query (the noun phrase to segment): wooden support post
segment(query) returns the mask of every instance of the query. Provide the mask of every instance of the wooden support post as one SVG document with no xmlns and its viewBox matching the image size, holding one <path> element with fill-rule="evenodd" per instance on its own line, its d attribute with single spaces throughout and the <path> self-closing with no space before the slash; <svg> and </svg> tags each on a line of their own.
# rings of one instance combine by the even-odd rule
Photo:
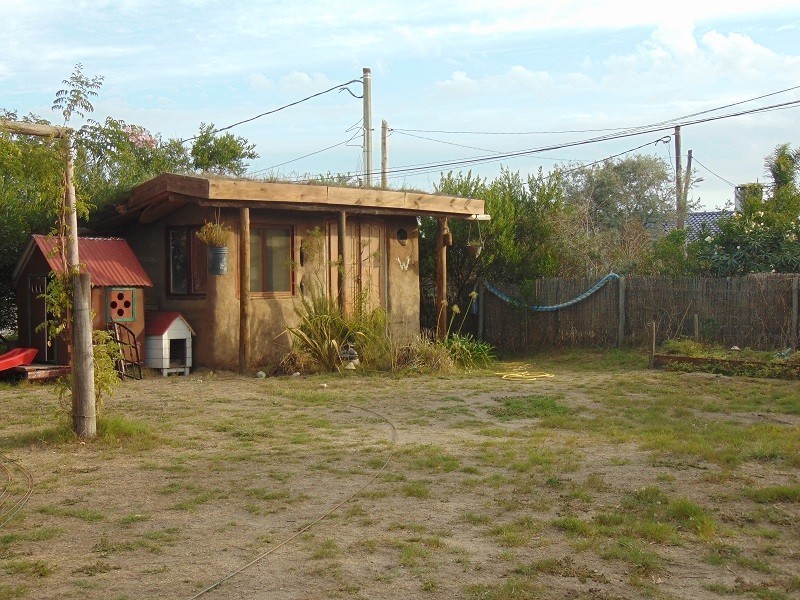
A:
<svg viewBox="0 0 800 600">
<path fill-rule="evenodd" d="M 626 319 L 626 281 L 625 276 L 620 276 L 618 280 L 619 289 L 618 308 L 618 346 L 623 347 L 625 343 Z"/>
<path fill-rule="evenodd" d="M 447 278 L 447 254 L 446 252 L 450 235 L 447 218 L 443 217 L 438 219 L 438 232 L 436 246 L 436 305 L 438 317 L 437 320 L 437 339 L 444 339 L 447 334 L 447 298 L 446 294 Z"/>
<path fill-rule="evenodd" d="M 651 343 L 649 359 L 649 368 L 654 368 L 654 358 L 656 350 L 656 324 L 655 319 L 650 323 L 651 327 Z"/>
<path fill-rule="evenodd" d="M 346 211 L 339 212 L 337 244 L 338 262 L 337 270 L 338 298 L 338 305 L 343 316 L 347 311 L 346 298 L 346 286 L 347 282 L 345 266 L 346 234 Z"/>
<path fill-rule="evenodd" d="M 675 126 L 674 134 L 675 152 L 676 153 L 675 160 L 676 177 L 675 181 L 676 199 L 676 229 L 683 230 L 685 226 L 685 222 L 687 214 L 687 208 L 683 201 L 682 168 L 681 131 L 681 126 Z"/>
<path fill-rule="evenodd" d="M 91 292 L 88 274 L 79 275 L 80 262 L 79 257 L 76 197 L 74 183 L 74 165 L 71 144 L 71 128 L 26 123 L 0 119 L 0 128 L 15 134 L 30 135 L 56 138 L 64 141 L 66 154 L 65 177 L 66 191 L 64 201 L 67 218 L 66 252 L 68 265 L 72 282 L 73 302 L 72 315 L 72 392 L 73 426 L 76 433 L 79 437 L 91 438 L 96 435 L 96 419 L 91 307 Z"/>
<path fill-rule="evenodd" d="M 96 420 L 93 341 L 90 276 L 86 273 L 79 273 L 80 266 L 78 242 L 78 231 L 76 197 L 74 183 L 74 167 L 70 138 L 66 137 L 67 162 L 65 174 L 67 219 L 67 249 L 68 265 L 73 278 L 72 367 L 72 382 L 73 425 L 76 435 L 88 439 L 96 437 Z"/>
<path fill-rule="evenodd" d="M 86 272 L 73 275 L 73 306 L 72 310 L 73 326 L 72 336 L 73 352 L 71 357 L 72 379 L 72 418 L 74 431 L 79 437 L 88 439 L 96 437 L 96 414 L 94 380 L 94 363 L 92 338 L 91 291 L 90 275 Z"/>
<path fill-rule="evenodd" d="M 250 221 L 249 208 L 243 206 L 240 210 L 239 244 L 240 306 L 239 339 L 239 372 L 244 375 L 251 366 L 250 319 L 250 294 L 251 290 L 250 271 Z"/>
</svg>

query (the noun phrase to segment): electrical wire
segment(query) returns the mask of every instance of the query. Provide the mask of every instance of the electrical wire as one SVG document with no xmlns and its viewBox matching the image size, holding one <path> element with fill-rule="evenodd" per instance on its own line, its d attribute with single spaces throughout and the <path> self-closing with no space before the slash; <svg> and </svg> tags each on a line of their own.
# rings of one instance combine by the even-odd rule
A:
<svg viewBox="0 0 800 600">
<path fill-rule="evenodd" d="M 312 152 L 306 154 L 269 167 L 250 172 L 251 176 L 252 175 L 270 171 L 271 170 L 321 153 L 337 147 L 349 144 L 354 139 L 360 135 L 360 132 L 357 132 L 348 139 L 343 141 L 326 147 L 316 151 Z"/>
<path fill-rule="evenodd" d="M 13 459 L 3 454 L 0 454 L 0 465 L 6 474 L 7 479 L 7 483 L 3 491 L 3 503 L 1 506 L 5 504 L 6 498 L 11 496 L 11 486 L 13 482 L 13 473 L 3 461 L 12 465 L 23 474 L 25 481 L 25 490 L 20 498 L 6 510 L 0 512 L 0 527 L 2 527 L 12 520 L 22 509 L 25 505 L 33 492 L 34 484 L 33 476 L 29 470 Z"/>
<path fill-rule="evenodd" d="M 495 162 L 502 160 L 523 157 L 543 152 L 613 140 L 669 130 L 677 126 L 688 126 L 745 115 L 794 108 L 800 105 L 800 100 L 794 100 L 788 102 L 741 111 L 680 122 L 653 126 L 645 129 L 626 130 L 616 134 L 600 136 L 563 143 L 488 156 L 471 157 L 392 168 L 387 171 L 389 178 L 439 171 L 443 169 L 463 167 L 484 163 Z"/>
<path fill-rule="evenodd" d="M 773 96 L 795 90 L 800 89 L 800 85 L 784 89 L 709 109 L 653 124 L 626 128 L 619 127 L 615 128 L 587 129 L 543 131 L 509 132 L 471 131 L 434 130 L 403 128 L 393 128 L 393 130 L 400 132 L 429 133 L 463 135 L 496 135 L 500 136 L 507 135 L 515 136 L 522 135 L 556 134 L 577 133 L 590 133 L 610 131 L 624 131 L 646 127 L 654 126 L 689 118 L 694 117 Z"/>
<path fill-rule="evenodd" d="M 695 155 L 692 156 L 693 163 L 696 163 L 712 175 L 731 186 L 734 187 L 737 185 L 724 178 L 713 171 L 706 166 L 700 161 L 699 161 Z"/>
<path fill-rule="evenodd" d="M 192 596 L 189 600 L 195 600 L 217 588 L 222 584 L 254 565 L 289 543 L 335 512 L 354 497 L 372 484 L 384 471 L 392 459 L 397 439 L 397 429 L 393 422 L 376 411 L 365 407 L 361 407 L 345 403 L 340 404 L 353 409 L 367 412 L 387 423 L 391 430 L 391 438 L 392 450 L 382 466 L 360 487 L 342 499 L 337 504 L 321 515 L 281 542 L 202 590 Z"/>
<path fill-rule="evenodd" d="M 346 87 L 354 83 L 362 83 L 362 79 L 353 79 L 345 83 L 339 84 L 301 99 L 279 107 L 259 114 L 255 116 L 245 119 L 224 127 L 214 129 L 211 133 L 213 134 L 228 130 L 238 126 L 297 105 L 335 90 L 341 91 L 346 90 L 353 96 L 357 98 L 361 97 L 354 94 Z M 194 136 L 180 141 L 181 144 L 198 139 L 200 136 Z"/>
<path fill-rule="evenodd" d="M 671 140 L 671 136 L 665 136 L 658 139 L 624 151 L 595 161 L 590 163 L 582 164 L 576 167 L 565 170 L 559 170 L 560 174 L 566 174 L 599 164 L 605 162 L 651 145 L 655 146 L 661 143 L 665 144 L 668 148 Z"/>
</svg>

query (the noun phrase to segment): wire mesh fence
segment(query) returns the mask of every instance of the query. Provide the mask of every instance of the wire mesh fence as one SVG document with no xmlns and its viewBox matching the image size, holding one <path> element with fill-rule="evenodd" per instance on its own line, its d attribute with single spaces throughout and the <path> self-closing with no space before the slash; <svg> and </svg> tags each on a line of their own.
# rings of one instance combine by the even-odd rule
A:
<svg viewBox="0 0 800 600">
<path fill-rule="evenodd" d="M 798 339 L 798 274 L 758 274 L 737 278 L 675 278 L 640 276 L 629 276 L 607 285 L 579 304 L 553 312 L 535 312 L 506 301 L 487 291 L 483 292 L 482 317 L 483 338 L 501 350 L 511 352 L 523 352 L 552 348 L 585 347 L 642 346 L 650 343 L 652 322 L 656 323 L 657 343 L 684 336 L 711 343 L 757 349 L 796 348 Z M 496 286 L 524 305 L 547 306 L 566 302 L 590 288 L 597 279 L 544 278 L 537 281 L 526 293 L 513 285 Z"/>
</svg>

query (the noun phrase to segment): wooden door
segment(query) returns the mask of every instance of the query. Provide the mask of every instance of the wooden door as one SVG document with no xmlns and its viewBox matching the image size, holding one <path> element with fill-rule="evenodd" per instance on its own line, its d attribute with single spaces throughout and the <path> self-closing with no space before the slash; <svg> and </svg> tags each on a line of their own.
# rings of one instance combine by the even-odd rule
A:
<svg viewBox="0 0 800 600">
<path fill-rule="evenodd" d="M 30 274 L 28 278 L 28 287 L 27 291 L 28 299 L 28 338 L 32 347 L 38 350 L 36 362 L 46 363 L 55 361 L 55 343 L 51 348 L 48 344 L 48 337 L 47 332 L 44 328 L 38 329 L 48 318 L 44 296 L 47 291 L 48 276 L 44 274 Z"/>
</svg>

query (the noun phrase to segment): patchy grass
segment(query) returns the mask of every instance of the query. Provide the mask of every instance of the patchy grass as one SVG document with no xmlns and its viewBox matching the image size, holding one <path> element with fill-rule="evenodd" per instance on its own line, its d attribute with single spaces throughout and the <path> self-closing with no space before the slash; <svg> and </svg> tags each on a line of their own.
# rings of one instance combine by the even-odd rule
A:
<svg viewBox="0 0 800 600">
<path fill-rule="evenodd" d="M 46 385 L 0 389 L 0 400 L 11 416 L 0 423 L 0 450 L 33 472 L 34 492 L 22 511 L 0 530 L 0 597 L 188 597 L 330 513 L 257 567 L 258 576 L 233 577 L 219 588 L 221 596 L 259 596 L 268 580 L 290 594 L 324 597 L 532 598 L 541 597 L 706 597 L 713 593 L 753 598 L 791 598 L 800 591 L 795 562 L 800 552 L 800 494 L 795 471 L 800 465 L 800 383 L 646 370 L 646 357 L 634 352 L 573 352 L 545 354 L 497 366 L 498 372 L 546 371 L 555 377 L 533 381 L 503 379 L 492 371 L 403 377 L 353 374 L 258 379 L 217 372 L 125 383 L 109 401 L 97 441 L 82 443 L 53 418 L 54 404 Z M 16 471 L 1 512 L 25 493 L 25 480 Z"/>
</svg>

